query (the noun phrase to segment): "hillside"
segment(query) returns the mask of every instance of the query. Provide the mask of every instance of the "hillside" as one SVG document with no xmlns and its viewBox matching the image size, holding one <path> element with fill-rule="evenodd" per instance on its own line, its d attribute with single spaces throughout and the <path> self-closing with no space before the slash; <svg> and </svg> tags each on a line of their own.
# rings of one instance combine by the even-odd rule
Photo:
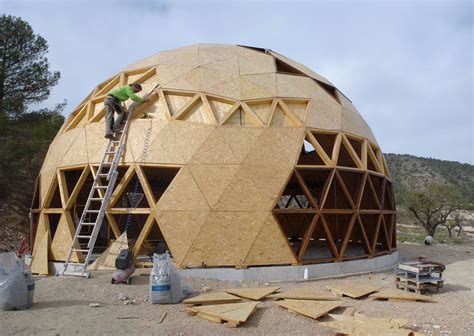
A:
<svg viewBox="0 0 474 336">
<path fill-rule="evenodd" d="M 474 207 L 474 165 L 464 164 L 458 162 L 419 157 L 406 154 L 394 154 L 390 153 L 385 155 L 386 159 L 393 182 L 395 192 L 400 200 L 404 192 L 409 189 L 418 188 L 429 182 L 434 182 L 442 184 L 447 184 L 457 188 L 470 205 Z"/>
</svg>

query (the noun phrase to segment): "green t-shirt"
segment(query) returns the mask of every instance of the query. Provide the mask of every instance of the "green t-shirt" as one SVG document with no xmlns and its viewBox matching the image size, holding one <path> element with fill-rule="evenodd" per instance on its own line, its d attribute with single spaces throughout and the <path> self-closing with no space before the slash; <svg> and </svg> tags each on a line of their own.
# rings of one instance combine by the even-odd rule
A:
<svg viewBox="0 0 474 336">
<path fill-rule="evenodd" d="M 130 85 L 126 85 L 111 90 L 108 94 L 113 96 L 119 100 L 121 102 L 128 100 L 129 98 L 133 100 L 134 101 L 142 103 L 144 102 L 144 99 L 136 95 L 133 91 L 132 87 Z"/>
</svg>

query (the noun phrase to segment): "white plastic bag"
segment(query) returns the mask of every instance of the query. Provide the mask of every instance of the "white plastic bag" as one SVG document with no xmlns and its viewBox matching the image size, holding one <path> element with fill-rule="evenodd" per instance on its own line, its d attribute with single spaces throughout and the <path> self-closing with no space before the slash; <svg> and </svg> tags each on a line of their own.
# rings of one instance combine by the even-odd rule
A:
<svg viewBox="0 0 474 336">
<path fill-rule="evenodd" d="M 175 268 L 168 252 L 160 255 L 156 254 L 153 255 L 153 268 L 150 274 L 150 280 L 149 295 L 150 303 L 155 304 L 162 304 L 179 303 L 187 295 L 188 289 L 182 282 L 181 277 Z"/>
<path fill-rule="evenodd" d="M 0 310 L 25 309 L 31 307 L 33 300 L 35 283 L 31 273 L 28 267 L 24 264 L 22 260 L 18 259 L 14 252 L 0 254 Z"/>
</svg>

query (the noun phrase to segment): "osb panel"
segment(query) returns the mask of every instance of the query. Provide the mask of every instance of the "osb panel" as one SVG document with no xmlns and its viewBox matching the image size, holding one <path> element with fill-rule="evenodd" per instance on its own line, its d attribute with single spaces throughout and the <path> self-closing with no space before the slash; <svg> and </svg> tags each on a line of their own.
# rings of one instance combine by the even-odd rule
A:
<svg viewBox="0 0 474 336">
<path fill-rule="evenodd" d="M 275 96 L 276 95 L 272 92 L 266 90 L 259 85 L 256 84 L 250 81 L 248 81 L 242 78 L 240 78 L 240 96 L 242 100 L 254 99 L 265 98 L 270 98 Z"/>
<path fill-rule="evenodd" d="M 181 95 L 166 93 L 165 95 L 169 108 L 171 115 L 174 116 L 190 101 L 192 100 L 193 96 L 194 95 Z"/>
<path fill-rule="evenodd" d="M 178 64 L 195 65 L 199 65 L 198 51 L 199 45 L 185 46 L 187 47 L 178 48 L 168 51 L 164 51 L 160 53 L 160 61 L 166 58 L 166 60 L 162 62 L 162 64 L 171 65 Z"/>
<path fill-rule="evenodd" d="M 306 124 L 308 127 L 324 129 L 337 130 L 341 130 L 341 107 L 333 98 L 323 91 L 324 90 L 319 88 L 314 91 L 319 93 L 318 97 L 316 95 L 310 100 L 308 112 L 306 118 Z"/>
<path fill-rule="evenodd" d="M 202 67 L 206 68 L 219 71 L 227 72 L 235 75 L 239 75 L 239 61 L 238 57 L 234 56 L 229 56 L 225 55 L 225 58 L 221 60 L 212 63 L 208 63 Z"/>
<path fill-rule="evenodd" d="M 233 178 L 239 168 L 239 165 L 188 165 L 189 169 L 200 189 L 210 207 L 214 208 L 217 202 Z"/>
<path fill-rule="evenodd" d="M 241 162 L 234 154 L 230 146 L 227 142 L 225 138 L 225 133 L 227 129 L 219 128 L 213 130 L 207 138 L 197 150 L 188 163 L 193 164 L 205 164 L 209 165 L 218 164 L 236 164 Z"/>
<path fill-rule="evenodd" d="M 61 161 L 58 165 L 58 167 L 75 165 L 87 163 L 88 161 L 87 149 L 86 138 L 86 133 L 85 128 L 82 128 L 80 133 L 70 148 Z"/>
<path fill-rule="evenodd" d="M 365 137 L 373 142 L 377 143 L 375 138 L 370 128 L 357 111 L 346 107 L 342 107 L 342 114 L 341 127 L 343 131 Z"/>
<path fill-rule="evenodd" d="M 267 125 L 272 111 L 272 102 L 267 102 L 269 103 L 255 104 L 248 104 L 249 108 L 255 113 L 262 122 L 263 124 Z"/>
<path fill-rule="evenodd" d="M 156 65 L 160 62 L 159 59 L 160 54 L 158 53 L 159 54 L 155 54 L 148 57 L 132 63 L 126 66 L 124 70 L 129 70 L 138 69 L 144 67 L 149 67 L 155 65 Z"/>
<path fill-rule="evenodd" d="M 51 144 L 49 148 L 42 167 L 41 171 L 56 169 L 58 164 L 70 148 L 73 143 L 82 130 L 81 128 L 76 128 L 62 134 L 58 134 Z"/>
<path fill-rule="evenodd" d="M 45 170 L 41 172 L 40 177 L 40 207 L 42 208 L 44 205 L 44 201 L 46 197 L 51 184 L 54 178 L 56 178 L 56 171 L 55 169 L 51 169 L 49 170 Z"/>
<path fill-rule="evenodd" d="M 69 251 L 75 232 L 73 220 L 69 211 L 65 211 L 61 216 L 54 236 L 51 245 L 51 260 L 60 261 L 66 261 Z M 71 256 L 71 262 L 78 262 L 83 259 L 82 253 L 74 252 Z M 79 248 L 79 244 L 77 242 L 75 248 Z"/>
<path fill-rule="evenodd" d="M 48 253 L 49 248 L 48 248 L 50 240 L 50 234 L 48 230 L 41 238 L 41 240 L 37 240 L 36 244 L 38 247 L 36 251 L 33 255 L 33 258 L 30 267 L 32 274 L 41 274 L 45 275 L 49 274 L 48 263 Z"/>
<path fill-rule="evenodd" d="M 316 85 L 314 81 L 310 78 L 302 76 L 289 75 L 285 74 L 276 74 L 277 92 L 278 97 L 312 98 L 312 91 Z"/>
<path fill-rule="evenodd" d="M 94 164 L 100 163 L 103 157 L 106 146 L 108 140 L 104 138 L 105 130 L 105 122 L 98 122 L 94 123 L 87 124 L 85 128 L 86 134 L 87 151 L 88 157 L 88 162 Z"/>
<path fill-rule="evenodd" d="M 244 265 L 260 265 L 283 264 L 293 264 L 297 262 L 287 242 L 278 225 L 271 214 L 269 214 L 265 222 L 257 236 L 247 256 L 244 261 Z"/>
<path fill-rule="evenodd" d="M 290 171 L 290 167 L 280 167 L 256 165 L 242 165 L 237 172 L 220 198 L 215 207 L 216 210 L 235 211 L 266 210 L 270 210 L 282 187 Z"/>
<path fill-rule="evenodd" d="M 193 68 L 193 69 L 180 76 L 173 80 L 168 81 L 167 83 L 162 85 L 163 88 L 170 89 L 188 90 L 195 91 L 201 91 L 202 87 L 202 77 L 200 68 Z M 159 73 L 158 76 L 159 78 Z"/>
<path fill-rule="evenodd" d="M 218 62 L 223 61 L 229 58 L 229 56 L 224 54 L 213 53 L 199 47 L 198 54 L 199 64 L 200 66 L 204 66 Z"/>
<path fill-rule="evenodd" d="M 172 128 L 175 135 L 175 141 L 173 142 L 176 151 L 179 151 L 185 163 L 189 162 L 194 154 L 203 143 L 208 137 L 214 129 L 215 129 L 213 125 L 193 123 L 183 122 L 181 121 L 169 122 L 170 127 Z"/>
<path fill-rule="evenodd" d="M 203 90 L 204 92 L 237 100 L 241 100 L 240 89 L 240 83 L 239 76 L 228 74 L 231 76 L 226 80 L 219 82 L 211 82 L 203 83 Z M 221 74 L 227 74 L 222 72 L 218 72 Z"/>
<path fill-rule="evenodd" d="M 211 124 L 214 122 L 208 118 L 207 113 L 202 102 L 198 101 L 195 105 L 190 108 L 186 113 L 179 118 L 181 120 L 190 122 Z"/>
<path fill-rule="evenodd" d="M 35 255 L 36 252 L 40 243 L 40 242 L 47 231 L 51 237 L 50 231 L 49 221 L 47 220 L 45 215 L 41 213 L 39 216 L 37 230 L 35 236 L 34 244 L 33 248 L 32 255 Z M 52 238 L 50 237 L 49 237 L 50 240 Z"/>
<path fill-rule="evenodd" d="M 247 58 L 239 57 L 239 63 L 240 75 L 248 75 L 264 73 L 273 73 L 276 71 L 274 59 L 269 55 L 263 55 L 259 57 L 254 57 L 254 54 L 251 54 L 251 57 Z"/>
<path fill-rule="evenodd" d="M 157 222 L 171 252 L 175 261 L 179 264 L 181 264 L 185 256 L 209 215 L 210 211 L 166 211 L 156 210 L 155 217 Z"/>
<path fill-rule="evenodd" d="M 264 131 L 263 129 L 259 128 L 222 128 L 218 131 L 223 132 L 225 141 L 230 147 L 234 155 L 237 159 L 239 163 L 244 161 L 252 149 L 255 145 L 260 136 Z"/>
<path fill-rule="evenodd" d="M 273 97 L 277 95 L 276 73 L 265 73 L 267 74 L 262 74 L 246 75 L 241 77 L 241 78 L 258 86 L 264 89 L 268 92 L 272 93 Z"/>
<path fill-rule="evenodd" d="M 268 215 L 268 211 L 254 211 L 252 212 L 211 212 L 205 223 L 184 260 L 183 264 L 189 267 L 206 265 L 211 266 L 238 265 L 242 264 L 255 238 Z"/>
<path fill-rule="evenodd" d="M 273 115 L 270 125 L 274 127 L 291 127 L 294 125 L 293 124 L 280 107 L 278 104 Z"/>
<path fill-rule="evenodd" d="M 131 162 L 135 160 L 139 161 L 141 157 L 143 151 L 146 133 L 147 133 L 147 129 L 151 126 L 151 130 L 148 141 L 150 146 L 159 134 L 166 124 L 166 122 L 160 120 L 150 119 L 135 119 L 130 123 L 127 141 L 128 148 L 131 148 L 125 154 L 125 162 Z M 145 160 L 146 162 L 149 154 L 149 152 L 154 150 L 150 147 Z"/>
<path fill-rule="evenodd" d="M 208 97 L 208 100 L 212 110 L 216 117 L 218 122 L 222 120 L 223 118 L 232 107 L 234 105 L 212 99 Z"/>
<path fill-rule="evenodd" d="M 303 128 L 267 128 L 262 133 L 251 151 L 248 155 L 244 164 L 255 165 L 289 166 L 294 166 L 302 145 L 305 129 Z"/>
<path fill-rule="evenodd" d="M 303 122 L 305 121 L 305 112 L 307 107 L 307 103 L 296 103 L 284 100 L 286 101 L 283 102 L 285 102 L 289 110 L 295 115 Z"/>
<path fill-rule="evenodd" d="M 151 105 L 147 106 L 147 107 L 144 111 L 149 118 L 160 120 L 168 120 L 166 110 L 166 101 L 163 99 L 159 98 Z"/>
<path fill-rule="evenodd" d="M 183 167 L 176 176 L 168 187 L 163 195 L 157 204 L 157 210 L 190 210 L 199 211 L 197 210 L 205 211 L 209 210 L 208 205 L 193 177 L 187 167 Z"/>
<path fill-rule="evenodd" d="M 178 78 L 195 68 L 195 66 L 191 65 L 158 65 L 157 68 L 157 74 L 158 80 L 157 80 L 161 85 L 165 85 L 170 82 Z"/>
</svg>

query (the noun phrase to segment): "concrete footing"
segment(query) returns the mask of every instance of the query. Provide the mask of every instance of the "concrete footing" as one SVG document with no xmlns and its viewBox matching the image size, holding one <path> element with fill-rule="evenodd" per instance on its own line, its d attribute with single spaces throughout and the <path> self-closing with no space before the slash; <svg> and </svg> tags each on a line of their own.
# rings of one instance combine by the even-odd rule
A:
<svg viewBox="0 0 474 336">
<path fill-rule="evenodd" d="M 399 259 L 398 251 L 394 251 L 393 253 L 368 259 L 353 260 L 336 263 L 328 263 L 298 266 L 276 266 L 250 267 L 246 269 L 224 268 L 206 268 L 184 269 L 177 270 L 182 276 L 187 277 L 232 281 L 256 281 L 261 282 L 284 281 L 296 281 L 304 279 L 304 272 L 307 267 L 308 271 L 308 279 L 316 279 L 336 277 L 382 271 L 397 266 Z M 50 272 L 53 274 L 60 274 L 63 267 L 63 262 L 49 262 Z M 31 258 L 26 258 L 27 264 Z"/>
<path fill-rule="evenodd" d="M 392 254 L 366 259 L 355 260 L 336 263 L 330 263 L 296 266 L 278 266 L 250 267 L 246 269 L 222 268 L 207 268 L 185 269 L 179 270 L 180 274 L 185 277 L 222 280 L 231 281 L 256 281 L 260 282 L 283 281 L 296 281 L 304 279 L 304 270 L 308 268 L 308 279 L 315 279 L 336 277 L 355 274 L 360 274 L 380 271 L 391 268 L 397 265 L 399 258 L 398 251 L 394 251 Z"/>
</svg>

